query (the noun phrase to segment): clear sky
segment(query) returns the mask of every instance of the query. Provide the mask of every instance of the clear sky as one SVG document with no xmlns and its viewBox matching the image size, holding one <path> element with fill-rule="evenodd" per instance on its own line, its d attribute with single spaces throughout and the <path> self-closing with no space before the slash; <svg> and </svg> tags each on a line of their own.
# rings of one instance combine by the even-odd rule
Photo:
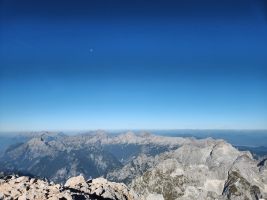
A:
<svg viewBox="0 0 267 200">
<path fill-rule="evenodd" d="M 216 1 L 182 0 L 150 0 L 119 1 L 103 0 L 67 0 L 61 1 L 43 0 L 0 0 L 0 131 L 99 129 L 129 129 L 133 128 L 142 129 L 206 128 L 241 129 L 267 129 L 267 3 L 263 0 L 220 0 Z"/>
</svg>

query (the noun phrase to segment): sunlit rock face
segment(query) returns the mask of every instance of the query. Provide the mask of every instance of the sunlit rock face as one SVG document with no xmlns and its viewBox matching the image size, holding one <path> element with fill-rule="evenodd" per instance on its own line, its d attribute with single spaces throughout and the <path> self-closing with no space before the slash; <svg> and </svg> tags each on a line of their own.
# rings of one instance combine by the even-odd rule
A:
<svg viewBox="0 0 267 200">
<path fill-rule="evenodd" d="M 176 150 L 159 155 L 154 161 L 154 166 L 148 169 L 143 175 L 132 180 L 131 187 L 137 192 L 143 195 L 148 199 L 153 195 L 162 195 L 165 200 L 180 199 L 184 200 L 229 199 L 244 199 L 251 200 L 265 198 L 267 197 L 266 184 L 266 179 L 265 162 L 260 165 L 254 160 L 249 152 L 241 152 L 234 148 L 229 144 L 223 141 L 217 140 L 204 141 L 184 145 Z"/>
</svg>

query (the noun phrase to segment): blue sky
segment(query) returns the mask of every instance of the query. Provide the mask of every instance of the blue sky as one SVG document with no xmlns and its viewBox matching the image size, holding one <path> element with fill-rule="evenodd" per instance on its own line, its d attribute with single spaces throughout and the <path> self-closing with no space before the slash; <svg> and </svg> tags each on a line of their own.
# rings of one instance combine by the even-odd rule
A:
<svg viewBox="0 0 267 200">
<path fill-rule="evenodd" d="M 123 129 L 172 129 L 176 128 L 227 129 L 267 129 L 267 4 L 259 0 L 229 1 L 171 1 L 140 1 L 104 1 L 36 1 L 0 0 L 0 107 L 0 131 L 48 130 Z"/>
</svg>

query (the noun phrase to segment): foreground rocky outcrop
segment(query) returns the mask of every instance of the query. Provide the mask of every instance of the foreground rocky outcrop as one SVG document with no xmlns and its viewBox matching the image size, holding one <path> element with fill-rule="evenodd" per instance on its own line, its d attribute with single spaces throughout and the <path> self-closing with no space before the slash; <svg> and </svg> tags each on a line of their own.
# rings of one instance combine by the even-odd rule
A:
<svg viewBox="0 0 267 200">
<path fill-rule="evenodd" d="M 11 200 L 15 199 L 20 200 L 43 200 L 47 199 L 52 200 L 114 200 L 138 200 L 142 198 L 136 194 L 125 185 L 121 183 L 110 182 L 103 178 L 99 178 L 86 181 L 83 176 L 79 176 L 68 179 L 64 186 L 63 185 L 51 183 L 47 181 L 29 177 L 25 176 L 5 176 L 0 179 L 0 200 Z"/>
</svg>

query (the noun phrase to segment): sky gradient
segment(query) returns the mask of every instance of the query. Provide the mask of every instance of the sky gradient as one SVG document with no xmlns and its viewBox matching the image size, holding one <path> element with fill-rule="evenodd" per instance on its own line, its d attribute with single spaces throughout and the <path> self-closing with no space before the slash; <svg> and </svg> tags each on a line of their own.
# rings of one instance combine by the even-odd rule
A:
<svg viewBox="0 0 267 200">
<path fill-rule="evenodd" d="M 0 131 L 51 130 L 118 129 L 173 129 L 177 128 L 224 129 L 267 129 L 267 3 L 263 0 L 250 0 L 198 1 L 194 0 L 168 1 L 159 0 L 111 1 L 107 0 L 89 1 L 38 1 L 0 0 Z"/>
</svg>

